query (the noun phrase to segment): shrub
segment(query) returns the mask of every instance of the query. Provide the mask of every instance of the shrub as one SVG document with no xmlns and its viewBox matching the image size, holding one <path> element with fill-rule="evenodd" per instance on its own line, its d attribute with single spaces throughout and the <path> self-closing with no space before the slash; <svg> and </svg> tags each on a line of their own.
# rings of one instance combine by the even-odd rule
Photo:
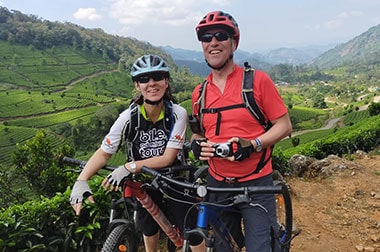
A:
<svg viewBox="0 0 380 252">
<path fill-rule="evenodd" d="M 105 240 L 108 221 L 109 204 L 111 199 L 110 194 L 105 192 L 99 185 L 102 178 L 98 177 L 94 177 L 90 184 L 91 188 L 98 188 L 97 190 L 93 190 L 96 204 L 84 204 L 81 214 L 78 218 L 75 214 L 69 203 L 69 196 L 71 192 L 69 188 L 63 193 L 57 193 L 53 198 L 47 198 L 41 197 L 40 201 L 29 201 L 21 205 L 15 205 L 0 213 L 0 250 L 3 251 L 75 251 L 85 251 L 85 249 L 91 249 L 87 251 L 96 251 Z"/>
</svg>

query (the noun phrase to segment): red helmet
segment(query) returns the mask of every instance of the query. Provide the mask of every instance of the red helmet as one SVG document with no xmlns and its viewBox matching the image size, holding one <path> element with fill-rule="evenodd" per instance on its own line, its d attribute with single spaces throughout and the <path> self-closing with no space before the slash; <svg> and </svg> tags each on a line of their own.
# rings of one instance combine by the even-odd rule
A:
<svg viewBox="0 0 380 252">
<path fill-rule="evenodd" d="M 239 42 L 240 34 L 237 22 L 234 19 L 230 14 L 220 11 L 215 11 L 213 12 L 209 12 L 199 23 L 196 28 L 197 35 L 199 40 L 200 36 L 206 32 L 208 30 L 214 28 L 220 28 L 226 30 L 236 41 L 236 46 L 237 48 Z"/>
</svg>

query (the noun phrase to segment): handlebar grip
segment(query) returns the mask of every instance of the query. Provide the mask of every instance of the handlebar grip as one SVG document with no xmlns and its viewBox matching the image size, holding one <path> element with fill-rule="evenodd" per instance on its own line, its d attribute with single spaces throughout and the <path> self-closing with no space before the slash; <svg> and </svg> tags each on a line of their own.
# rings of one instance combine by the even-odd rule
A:
<svg viewBox="0 0 380 252">
<path fill-rule="evenodd" d="M 78 166 L 82 168 L 86 165 L 87 161 L 80 160 L 68 157 L 64 156 L 66 157 L 63 157 L 62 162 L 69 164 L 69 165 Z M 109 166 L 105 166 L 101 168 L 110 171 L 112 171 L 116 169 L 118 167 Z"/>
<path fill-rule="evenodd" d="M 141 171 L 147 174 L 154 176 L 154 177 L 162 175 L 159 173 L 159 172 L 153 169 L 151 169 L 143 165 L 141 168 Z"/>
<path fill-rule="evenodd" d="M 84 167 L 86 163 L 86 161 L 78 160 L 73 158 L 67 157 L 65 157 L 67 156 L 63 157 L 62 161 L 65 163 L 73 165 L 75 165 L 79 166 Z"/>
</svg>

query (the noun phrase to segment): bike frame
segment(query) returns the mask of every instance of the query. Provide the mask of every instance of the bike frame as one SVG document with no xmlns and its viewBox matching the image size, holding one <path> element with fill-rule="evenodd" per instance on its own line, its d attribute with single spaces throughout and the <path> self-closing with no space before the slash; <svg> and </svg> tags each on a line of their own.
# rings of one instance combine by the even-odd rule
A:
<svg viewBox="0 0 380 252">
<path fill-rule="evenodd" d="M 123 197 L 135 197 L 147 211 L 157 223 L 168 237 L 174 244 L 175 246 L 179 247 L 183 245 L 183 240 L 181 236 L 178 228 L 174 228 L 174 225 L 170 222 L 162 211 L 154 202 L 151 198 L 146 192 L 143 188 L 143 183 L 129 179 L 125 182 L 126 186 L 123 193 Z"/>
<path fill-rule="evenodd" d="M 205 239 L 206 245 L 206 251 L 210 252 L 214 250 L 215 237 L 217 237 L 221 240 L 234 251 L 241 251 L 241 250 L 227 228 L 218 217 L 218 213 L 222 208 L 224 209 L 227 207 L 206 202 L 205 197 L 209 192 L 236 192 L 237 195 L 233 204 L 242 203 L 250 203 L 250 194 L 281 194 L 284 196 L 289 193 L 287 188 L 284 184 L 271 186 L 258 186 L 256 187 L 252 186 L 237 188 L 226 188 L 208 187 L 208 186 L 195 183 L 187 183 L 174 180 L 146 167 L 142 167 L 142 171 L 153 176 L 158 180 L 157 187 L 162 188 L 170 188 L 169 184 L 180 186 L 187 194 L 191 191 L 196 193 L 201 199 L 197 204 L 198 210 L 197 227 L 190 230 L 185 230 L 182 251 L 187 252 L 189 248 L 189 244 L 188 240 L 191 235 L 200 235 Z M 167 185 L 158 183 L 163 180 Z M 291 208 L 290 198 L 288 198 L 290 205 Z M 212 232 L 210 232 L 210 227 L 212 227 Z"/>
<path fill-rule="evenodd" d="M 168 219 L 159 207 L 154 202 L 144 189 L 144 184 L 129 177 L 126 180 L 123 189 L 123 198 L 118 200 L 114 199 L 112 200 L 108 228 L 109 232 L 118 225 L 123 224 L 133 224 L 136 229 L 137 229 L 137 206 L 133 199 L 137 199 L 141 204 L 158 224 L 162 230 L 173 243 L 177 247 L 181 247 L 183 244 L 183 238 L 181 237 L 179 229 L 174 227 L 174 226 Z M 133 207 L 133 223 L 129 217 L 128 219 L 122 218 L 115 218 L 117 210 L 116 211 L 118 205 L 125 201 Z M 75 172 L 80 172 L 86 164 L 86 161 L 79 160 L 67 157 L 63 157 L 63 162 L 73 165 L 79 166 L 80 170 L 71 170 Z M 165 172 L 172 173 L 175 171 L 189 171 L 195 167 L 183 165 L 181 166 L 175 166 L 164 168 Z M 117 167 L 105 166 L 101 169 L 112 171 Z"/>
</svg>

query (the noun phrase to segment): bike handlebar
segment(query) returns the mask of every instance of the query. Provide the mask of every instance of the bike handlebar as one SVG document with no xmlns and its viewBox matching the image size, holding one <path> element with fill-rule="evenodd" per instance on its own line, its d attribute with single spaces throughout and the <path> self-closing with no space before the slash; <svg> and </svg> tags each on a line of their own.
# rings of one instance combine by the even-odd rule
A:
<svg viewBox="0 0 380 252">
<path fill-rule="evenodd" d="M 68 164 L 71 165 L 79 166 L 81 170 L 82 169 L 83 169 L 87 162 L 87 161 L 80 160 L 64 156 L 62 160 L 63 162 Z M 107 170 L 112 171 L 114 170 L 118 167 L 107 166 L 105 166 L 101 168 Z"/>
<path fill-rule="evenodd" d="M 166 167 L 158 170 L 160 171 L 156 173 L 162 174 L 162 173 L 166 174 L 170 174 L 177 171 L 189 171 L 194 170 L 197 168 L 191 165 L 180 165 L 178 166 L 174 166 Z M 87 161 L 80 160 L 64 156 L 62 160 L 63 162 L 68 164 L 71 165 L 80 167 L 80 169 L 83 169 L 87 162 Z M 112 171 L 114 170 L 118 167 L 109 166 L 105 166 L 101 168 L 107 170 Z"/>
<path fill-rule="evenodd" d="M 160 180 L 173 185 L 178 186 L 184 189 L 196 192 L 199 197 L 203 197 L 207 195 L 208 192 L 225 192 L 223 193 L 230 192 L 238 193 L 259 194 L 283 194 L 285 189 L 284 188 L 285 185 L 263 186 L 245 186 L 233 188 L 228 188 L 212 187 L 202 184 L 195 182 L 191 183 L 189 182 L 179 181 L 166 176 L 155 170 L 149 168 L 145 166 L 142 166 L 141 171 L 147 174 L 149 174 Z"/>
</svg>

